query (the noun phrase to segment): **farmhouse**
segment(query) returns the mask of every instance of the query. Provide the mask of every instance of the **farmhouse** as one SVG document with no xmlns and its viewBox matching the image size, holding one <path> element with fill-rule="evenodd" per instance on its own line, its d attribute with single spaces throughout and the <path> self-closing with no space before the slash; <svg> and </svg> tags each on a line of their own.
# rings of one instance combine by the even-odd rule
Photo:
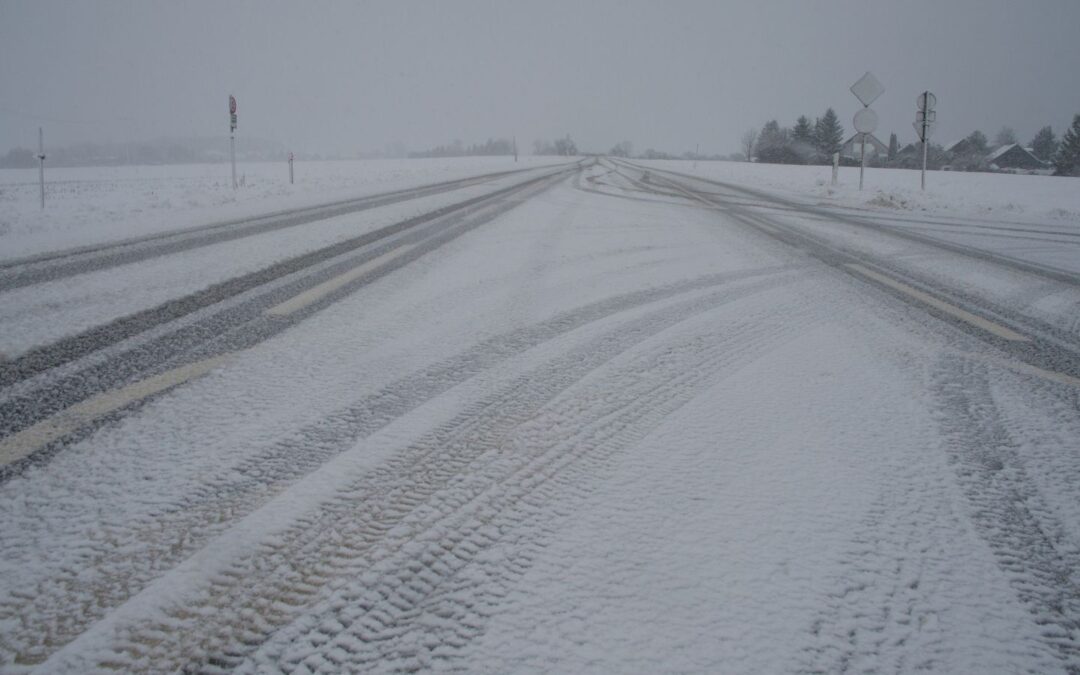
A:
<svg viewBox="0 0 1080 675">
<path fill-rule="evenodd" d="M 1047 168 L 1047 164 L 1036 157 L 1032 152 L 1016 143 L 1002 146 L 993 151 L 987 158 L 991 168 L 1003 170 L 1009 169 L 1020 170 L 1035 170 Z"/>
<path fill-rule="evenodd" d="M 857 160 L 861 159 L 862 134 L 856 133 L 841 145 L 840 152 L 841 157 Z M 872 134 L 866 134 L 866 156 L 868 160 L 876 156 L 884 158 L 888 153 L 888 146 L 883 143 Z"/>
</svg>

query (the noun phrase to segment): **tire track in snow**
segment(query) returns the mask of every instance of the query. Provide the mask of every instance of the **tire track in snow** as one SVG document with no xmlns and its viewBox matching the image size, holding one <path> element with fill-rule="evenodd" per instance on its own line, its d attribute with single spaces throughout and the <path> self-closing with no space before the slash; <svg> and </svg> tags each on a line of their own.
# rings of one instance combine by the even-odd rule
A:
<svg viewBox="0 0 1080 675">
<path fill-rule="evenodd" d="M 482 541 L 464 536 L 481 531 L 483 518 L 466 528 L 477 498 L 505 483 L 505 490 L 523 490 L 521 500 L 531 493 L 529 476 L 541 476 L 543 465 L 554 476 L 560 462 L 567 462 L 576 444 L 566 441 L 554 457 L 531 469 L 529 455 L 503 445 L 507 435 L 533 418 L 548 402 L 623 352 L 676 323 L 720 306 L 779 285 L 791 280 L 770 280 L 663 308 L 584 345 L 520 379 L 494 397 L 471 406 L 466 413 L 365 476 L 283 535 L 265 543 L 251 559 L 238 560 L 229 571 L 216 575 L 197 601 L 170 610 L 167 622 L 127 626 L 107 661 L 122 669 L 181 667 L 200 653 L 206 656 L 190 670 L 229 669 L 252 652 L 277 628 L 290 622 L 334 579 L 347 580 L 360 574 L 379 558 L 402 554 L 411 560 L 419 532 L 429 532 L 441 543 L 445 534 L 456 557 L 473 555 L 483 549 Z M 715 359 L 733 359 L 742 352 L 762 353 L 773 337 L 795 329 L 802 305 L 771 317 L 748 317 L 735 322 L 726 341 L 695 343 L 694 349 Z M 663 405 L 647 396 L 626 398 L 633 388 L 608 394 L 621 401 L 615 412 L 636 400 L 647 408 L 620 416 L 623 425 L 648 417 L 647 411 Z M 705 378 L 710 361 L 692 366 L 677 357 L 666 372 L 688 378 Z M 579 418 L 603 407 L 596 401 L 574 399 Z M 423 592 L 405 590 L 396 603 L 425 597 Z M 565 427 L 570 432 L 594 420 L 572 418 Z M 458 524 L 439 526 L 447 517 Z"/>
<path fill-rule="evenodd" d="M 680 295 L 741 282 L 759 282 L 768 287 L 794 282 L 799 266 L 780 266 L 739 272 L 708 275 L 667 286 L 633 292 L 599 301 L 558 315 L 546 321 L 483 341 L 469 350 L 406 377 L 246 459 L 226 474 L 191 487 L 188 498 L 172 505 L 168 511 L 126 523 L 114 519 L 105 527 L 95 526 L 97 514 L 86 515 L 87 529 L 98 529 L 79 541 L 83 557 L 78 569 L 45 567 L 36 575 L 29 569 L 19 586 L 0 599 L 0 623 L 18 622 L 0 635 L 0 653 L 12 654 L 26 663 L 37 663 L 81 633 L 86 627 L 143 589 L 147 584 L 226 530 L 234 520 L 246 515 L 353 444 L 450 389 L 514 357 L 585 325 Z M 36 524 L 9 522 L 12 533 L 31 538 Z M 737 288 L 719 291 L 718 297 L 744 292 Z M 135 559 L 127 553 L 135 547 L 142 552 Z M 665 324 L 657 317 L 653 330 Z M 13 551 L 19 542 L 11 540 Z"/>
<path fill-rule="evenodd" d="M 941 424 L 948 438 L 949 459 L 955 468 L 957 481 L 968 503 L 971 521 L 996 556 L 998 564 L 1040 628 L 1041 637 L 1068 673 L 1080 673 L 1080 552 L 1074 543 L 1062 540 L 1062 528 L 1027 473 L 1012 431 L 1006 424 L 993 395 L 987 366 L 953 356 L 945 358 L 935 374 L 935 390 L 940 406 Z"/>
</svg>

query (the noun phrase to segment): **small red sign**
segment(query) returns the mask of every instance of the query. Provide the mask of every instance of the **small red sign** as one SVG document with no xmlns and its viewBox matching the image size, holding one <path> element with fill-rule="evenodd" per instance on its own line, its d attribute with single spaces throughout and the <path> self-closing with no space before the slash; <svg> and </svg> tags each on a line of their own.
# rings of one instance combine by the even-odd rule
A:
<svg viewBox="0 0 1080 675">
<path fill-rule="evenodd" d="M 237 111 L 237 103 L 235 98 L 231 94 L 229 97 L 229 111 L 231 115 L 235 115 Z"/>
</svg>

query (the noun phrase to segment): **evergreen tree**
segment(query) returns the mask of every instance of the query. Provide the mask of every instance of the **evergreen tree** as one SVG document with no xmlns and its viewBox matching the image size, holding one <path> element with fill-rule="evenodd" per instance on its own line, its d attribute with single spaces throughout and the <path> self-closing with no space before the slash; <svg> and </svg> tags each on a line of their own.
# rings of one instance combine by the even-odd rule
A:
<svg viewBox="0 0 1080 675">
<path fill-rule="evenodd" d="M 1054 162 L 1055 166 L 1055 175 L 1066 176 L 1080 176 L 1080 114 L 1076 114 L 1071 127 L 1064 134 Z"/>
<path fill-rule="evenodd" d="M 895 159 L 898 153 L 898 140 L 896 134 L 892 133 L 889 140 L 887 159 L 891 161 Z"/>
<path fill-rule="evenodd" d="M 1046 126 L 1039 130 L 1031 142 L 1031 146 L 1035 155 L 1039 158 L 1045 161 L 1050 161 L 1053 157 L 1057 149 L 1058 143 L 1056 138 L 1050 126 Z"/>
<path fill-rule="evenodd" d="M 813 142 L 813 130 L 809 120 L 805 115 L 799 117 L 792 131 L 792 137 L 795 142 L 811 145 Z"/>
<path fill-rule="evenodd" d="M 834 153 L 838 152 L 843 141 L 843 129 L 839 122 L 835 112 L 832 108 L 828 108 L 823 117 L 818 119 L 815 125 L 814 136 L 815 146 L 826 158 L 830 158 Z"/>
</svg>

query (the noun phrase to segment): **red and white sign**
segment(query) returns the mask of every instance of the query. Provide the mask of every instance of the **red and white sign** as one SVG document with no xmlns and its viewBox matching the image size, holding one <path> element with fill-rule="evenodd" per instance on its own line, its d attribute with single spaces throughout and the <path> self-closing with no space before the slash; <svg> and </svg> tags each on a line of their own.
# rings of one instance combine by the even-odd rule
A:
<svg viewBox="0 0 1080 675">
<path fill-rule="evenodd" d="M 229 113 L 234 116 L 237 112 L 237 103 L 235 98 L 231 94 L 229 97 Z"/>
</svg>

